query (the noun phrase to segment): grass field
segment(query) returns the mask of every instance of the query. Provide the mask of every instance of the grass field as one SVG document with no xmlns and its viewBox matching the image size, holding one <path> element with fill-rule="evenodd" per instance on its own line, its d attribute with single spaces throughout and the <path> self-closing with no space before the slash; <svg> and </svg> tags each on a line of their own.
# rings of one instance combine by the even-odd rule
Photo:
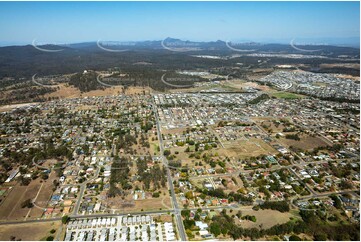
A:
<svg viewBox="0 0 361 242">
<path fill-rule="evenodd" d="M 303 96 L 302 95 L 286 92 L 276 92 L 271 94 L 273 95 L 271 96 L 277 97 L 275 98 L 286 99 L 296 99 L 303 98 Z"/>
<path fill-rule="evenodd" d="M 290 213 L 282 213 L 278 211 L 274 210 L 270 210 L 269 209 L 265 210 L 257 210 L 259 211 L 250 210 L 242 211 L 242 216 L 248 215 L 255 216 L 257 220 L 255 221 L 257 222 L 253 222 L 246 220 L 242 220 L 241 222 L 237 221 L 237 225 L 238 224 L 245 228 L 259 228 L 260 226 L 265 229 L 266 229 L 278 224 L 282 224 L 287 222 L 291 219 L 289 218 L 295 217 Z"/>
</svg>

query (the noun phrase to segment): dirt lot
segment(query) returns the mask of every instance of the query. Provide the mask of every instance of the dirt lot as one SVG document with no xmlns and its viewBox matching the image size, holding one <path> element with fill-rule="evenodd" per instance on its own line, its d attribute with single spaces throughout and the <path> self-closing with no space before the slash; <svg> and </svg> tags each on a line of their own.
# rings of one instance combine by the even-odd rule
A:
<svg viewBox="0 0 361 242">
<path fill-rule="evenodd" d="M 254 88 L 259 89 L 263 91 L 268 91 L 272 90 L 271 88 L 265 85 L 259 85 L 258 83 L 254 82 L 246 82 L 239 79 L 235 79 L 227 82 L 222 82 L 222 84 L 235 88 L 239 89 Z"/>
<path fill-rule="evenodd" d="M 0 112 L 2 112 L 12 110 L 17 108 L 24 107 L 35 104 L 38 104 L 34 102 L 35 103 L 28 103 L 18 104 L 6 105 L 0 106 Z"/>
<path fill-rule="evenodd" d="M 111 206 L 111 209 L 113 209 L 119 212 L 122 211 L 126 212 L 137 211 L 153 211 L 163 209 L 161 210 L 166 210 L 171 209 L 171 204 L 169 195 L 166 196 L 162 195 L 158 198 L 149 198 L 142 200 L 138 200 L 134 201 L 135 206 L 122 208 L 119 206 Z"/>
<path fill-rule="evenodd" d="M 171 209 L 171 203 L 168 188 L 162 188 L 157 190 L 160 196 L 158 197 L 152 197 L 152 192 L 146 192 L 144 200 L 139 193 L 139 200 L 134 200 L 133 197 L 134 194 L 129 194 L 123 198 L 123 197 L 119 196 L 111 198 L 107 198 L 105 205 L 111 210 L 114 210 L 119 212 L 136 211 L 152 211 L 161 209 L 164 210 Z M 139 185 L 141 188 L 141 184 L 132 183 L 134 186 Z M 124 207 L 124 203 L 130 205 Z"/>
<path fill-rule="evenodd" d="M 52 190 L 53 186 L 53 179 L 55 179 L 55 174 L 53 173 L 51 173 L 49 179 L 42 183 L 43 184 L 40 191 L 39 190 L 37 191 L 38 195 L 36 193 L 35 196 L 37 195 L 37 198 L 35 202 L 38 206 L 42 207 L 46 207 L 49 200 L 53 192 Z M 32 208 L 30 213 L 29 216 L 30 217 L 32 218 L 41 216 L 43 212 L 41 209 L 37 208 Z"/>
<path fill-rule="evenodd" d="M 37 218 L 41 216 L 43 212 L 41 209 L 34 207 L 30 209 L 26 208 L 21 208 L 21 203 L 27 199 L 34 199 L 37 195 L 36 204 L 42 207 L 46 207 L 46 205 L 52 193 L 53 181 L 55 177 L 55 173 L 51 173 L 49 179 L 41 183 L 39 178 L 33 181 L 27 186 L 23 186 L 17 185 L 13 187 L 11 191 L 8 195 L 4 200 L 0 207 L 0 220 L 23 220 L 27 215 L 32 218 Z"/>
<path fill-rule="evenodd" d="M 164 210 L 171 209 L 171 207 L 170 198 L 165 198 L 162 197 L 158 198 L 154 198 L 142 200 L 135 201 L 135 206 L 131 208 L 126 208 L 125 211 L 141 211 L 142 208 L 144 211 L 159 210 L 161 207 L 163 211 Z"/>
<path fill-rule="evenodd" d="M 69 98 L 92 96 L 99 96 L 114 95 L 118 94 L 122 92 L 122 87 L 117 87 L 107 88 L 103 90 L 95 90 L 83 93 L 80 92 L 80 90 L 72 86 L 64 84 L 59 84 L 59 89 L 54 92 L 44 95 L 47 99 L 47 97 Z"/>
<path fill-rule="evenodd" d="M 15 208 L 16 207 L 20 206 L 20 202 L 18 201 L 22 201 L 23 196 L 27 189 L 28 188 L 24 186 L 20 186 L 16 185 L 18 186 L 13 187 L 9 194 L 8 195 L 4 200 L 0 207 L 0 220 L 8 220 L 11 218 L 10 216 Z M 18 204 L 19 202 L 19 206 Z"/>
<path fill-rule="evenodd" d="M 24 241 L 35 241 L 43 239 L 50 235 L 50 230 L 54 229 L 58 229 L 61 224 L 60 220 L 59 222 L 46 222 L 34 223 L 14 225 L 1 225 L 0 228 L 0 240 L 3 241 L 10 240 L 11 235 L 16 237 L 16 239 L 20 239 Z"/>
<path fill-rule="evenodd" d="M 321 138 L 317 137 L 306 136 L 302 136 L 300 141 L 292 140 L 293 139 L 280 138 L 279 141 L 284 144 L 288 146 L 292 146 L 305 150 L 310 150 L 320 146 L 327 146 L 327 143 L 322 140 Z"/>
<path fill-rule="evenodd" d="M 103 96 L 116 95 L 123 93 L 123 87 L 120 86 L 114 87 L 105 88 L 104 90 L 94 90 L 87 92 L 81 93 L 80 90 L 72 86 L 64 84 L 59 84 L 60 89 L 48 94 L 44 95 L 44 97 L 72 98 L 81 97 Z M 125 94 L 130 95 L 134 94 L 143 93 L 144 90 L 146 92 L 144 93 L 148 93 L 152 90 L 150 88 L 134 87 L 130 87 L 125 90 Z"/>
<path fill-rule="evenodd" d="M 229 143 L 231 142 L 224 143 L 225 147 L 225 149 L 220 149 L 219 153 L 220 155 L 224 155 L 232 157 L 237 157 L 241 158 L 252 157 L 258 156 L 263 154 L 267 155 L 271 154 L 275 154 L 278 152 L 277 151 L 260 139 L 251 138 L 248 140 L 240 140 L 233 142 Z"/>
</svg>

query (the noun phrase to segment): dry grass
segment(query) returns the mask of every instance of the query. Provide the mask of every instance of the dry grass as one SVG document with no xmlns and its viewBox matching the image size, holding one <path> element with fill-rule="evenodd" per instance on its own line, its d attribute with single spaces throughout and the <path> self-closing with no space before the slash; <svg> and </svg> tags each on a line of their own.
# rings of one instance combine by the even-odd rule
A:
<svg viewBox="0 0 361 242">
<path fill-rule="evenodd" d="M 318 147 L 323 146 L 327 146 L 327 143 L 322 140 L 321 138 L 317 137 L 306 136 L 302 136 L 300 140 L 298 141 L 290 139 L 282 138 L 279 139 L 280 142 L 284 144 L 288 146 L 288 147 L 291 146 L 304 150 L 311 150 Z"/>
<path fill-rule="evenodd" d="M 39 192 L 39 194 L 36 200 L 36 204 L 42 207 L 46 207 L 52 193 L 53 183 L 54 178 L 55 180 L 55 174 L 56 173 L 52 172 L 47 180 L 41 183 L 39 178 L 33 181 L 27 186 L 22 186 L 18 185 L 14 186 L 10 192 L 4 200 L 0 207 L 0 220 L 23 220 L 29 212 L 30 218 L 38 218 L 42 216 L 43 211 L 35 207 L 31 208 L 21 208 L 21 203 L 28 199 L 34 199 Z M 39 191 L 40 187 L 41 188 L 40 193 Z"/>
<path fill-rule="evenodd" d="M 52 98 L 57 98 L 61 99 L 66 98 L 91 97 L 96 96 L 105 96 L 118 95 L 123 93 L 123 86 L 109 87 L 102 90 L 94 90 L 87 92 L 83 92 L 83 93 L 77 88 L 73 86 L 66 84 L 60 84 L 55 87 L 59 88 L 54 92 L 45 94 L 43 97 L 47 98 L 51 97 Z M 125 90 L 124 94 L 129 95 L 133 95 L 147 93 L 145 94 L 152 92 L 152 89 L 147 87 L 130 87 Z"/>
<path fill-rule="evenodd" d="M 123 207 L 124 203 L 122 197 L 107 198 L 107 206 L 108 206 L 110 210 L 114 210 L 120 212 L 146 211 L 153 211 L 162 209 L 163 210 L 167 210 L 171 208 L 172 207 L 168 190 L 165 188 L 163 188 L 156 191 L 161 195 L 157 198 L 153 198 L 151 195 L 149 196 L 146 195 L 145 199 L 143 199 L 133 200 L 133 195 L 129 194 L 125 197 L 125 201 L 130 204 L 133 202 L 134 206 L 127 206 Z"/>
<path fill-rule="evenodd" d="M 24 186 L 20 186 L 16 185 L 18 186 L 13 187 L 9 194 L 7 196 L 4 200 L 0 207 L 0 220 L 5 220 L 16 219 L 11 216 L 13 212 L 14 211 L 20 207 L 21 200 L 22 202 L 23 200 L 23 196 L 27 189 L 28 188 Z"/>
<path fill-rule="evenodd" d="M 237 224 L 238 224 L 245 228 L 259 228 L 260 226 L 265 229 L 266 229 L 278 224 L 282 224 L 288 222 L 293 215 L 289 213 L 282 213 L 278 211 L 274 210 L 270 210 L 266 209 L 268 210 L 262 210 L 256 211 L 252 210 L 242 211 L 242 216 L 248 215 L 255 216 L 257 220 L 254 222 L 246 220 L 242 220 L 240 223 L 238 219 L 236 219 Z"/>
<path fill-rule="evenodd" d="M 9 225 L 1 225 L 0 228 L 0 240 L 3 241 L 10 240 L 11 235 L 12 236 L 16 236 L 16 239 L 20 239 L 24 241 L 37 241 L 42 239 L 50 235 L 49 231 L 53 229 L 57 229 L 61 226 L 61 222 L 60 221 L 58 222 L 36 222 L 27 224 Z"/>
<path fill-rule="evenodd" d="M 254 157 L 261 155 L 276 154 L 277 152 L 276 150 L 262 140 L 260 139 L 250 138 L 252 139 L 246 140 L 240 140 L 232 142 L 223 142 L 225 146 L 225 149 L 220 149 L 219 154 L 231 157 L 237 157 L 241 158 Z"/>
<path fill-rule="evenodd" d="M 360 69 L 360 64 L 352 63 L 335 63 L 331 64 L 321 64 L 320 67 L 323 68 L 333 68 L 342 67 L 347 68 Z"/>
</svg>

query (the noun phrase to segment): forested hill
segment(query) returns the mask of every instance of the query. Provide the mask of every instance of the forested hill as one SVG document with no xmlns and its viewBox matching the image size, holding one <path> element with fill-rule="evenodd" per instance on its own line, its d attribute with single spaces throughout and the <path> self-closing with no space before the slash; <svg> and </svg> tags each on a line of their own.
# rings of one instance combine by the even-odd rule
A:
<svg viewBox="0 0 361 242">
<path fill-rule="evenodd" d="M 340 56 L 350 62 L 359 63 L 359 49 L 347 47 L 323 46 L 305 46 L 304 49 L 320 49 L 320 51 L 312 52 L 301 52 L 290 45 L 276 44 L 242 43 L 236 46 L 223 41 L 205 42 L 191 42 L 168 38 L 163 41 L 155 41 L 133 42 L 117 44 L 108 44 L 93 42 L 82 43 L 59 46 L 52 45 L 32 46 L 33 45 L 0 47 L 0 79 L 4 77 L 28 78 L 35 74 L 42 75 L 67 74 L 82 71 L 86 69 L 101 70 L 114 67 L 143 69 L 145 65 L 153 70 L 206 69 L 225 66 L 233 66 L 240 62 L 246 65 L 252 65 L 260 59 L 267 59 L 268 66 L 263 67 L 271 67 L 276 64 L 308 64 L 314 67 L 321 63 L 321 55 L 323 63 L 335 63 L 343 61 Z M 318 56 L 318 58 L 294 59 L 284 58 L 283 56 L 269 57 L 268 54 L 297 54 L 311 56 Z M 215 56 L 221 58 L 199 58 L 199 56 Z M 264 54 L 267 56 L 253 56 L 258 54 Z M 171 51 L 173 49 L 186 51 Z"/>
</svg>

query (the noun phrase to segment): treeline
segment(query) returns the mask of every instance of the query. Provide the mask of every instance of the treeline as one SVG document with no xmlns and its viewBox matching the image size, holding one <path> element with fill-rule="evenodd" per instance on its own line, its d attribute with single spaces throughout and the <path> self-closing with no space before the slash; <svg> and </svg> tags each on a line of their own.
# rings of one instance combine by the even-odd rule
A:
<svg viewBox="0 0 361 242">
<path fill-rule="evenodd" d="M 248 104 L 256 104 L 264 100 L 267 100 L 271 98 L 266 94 L 263 94 L 259 96 L 254 99 L 249 101 Z"/>
<path fill-rule="evenodd" d="M 63 157 L 68 159 L 72 159 L 72 152 L 68 147 L 63 145 L 56 147 L 51 143 L 47 143 L 43 149 L 35 148 L 31 148 L 26 152 L 20 152 L 5 150 L 3 154 L 3 156 L 7 158 L 8 160 L 9 161 L 5 161 L 5 159 L 1 159 L 1 163 L 3 167 L 10 167 L 12 166 L 8 164 L 14 163 L 22 165 L 29 165 L 32 161 L 32 160 L 35 156 L 35 161 L 55 158 L 59 158 Z"/>
<path fill-rule="evenodd" d="M 41 102 L 46 101 L 52 99 L 50 98 L 44 98 L 43 96 L 48 93 L 52 93 L 52 92 L 56 91 L 56 88 L 51 87 L 31 86 L 29 87 L 19 88 L 9 91 L 1 91 L 0 94 L 2 97 L 0 100 L 0 105 L 11 104 L 11 103 L 32 102 Z"/>
<path fill-rule="evenodd" d="M 103 89 L 106 87 L 102 85 L 97 81 L 97 75 L 95 72 L 91 71 L 92 72 L 82 73 L 78 73 L 72 76 L 71 77 L 69 83 L 69 84 L 74 86 L 78 88 L 81 92 L 87 92 L 92 90 Z"/>
<path fill-rule="evenodd" d="M 160 168 L 159 164 L 154 164 L 154 166 L 150 168 L 148 168 L 147 164 L 149 160 L 150 159 L 146 159 L 138 158 L 137 163 L 138 172 L 139 178 L 138 180 L 143 182 L 145 190 L 149 190 L 151 185 L 153 186 L 154 190 L 161 188 L 166 186 L 166 174 L 165 170 Z"/>
<path fill-rule="evenodd" d="M 110 187 L 108 191 L 108 197 L 114 197 L 118 195 L 124 195 L 123 189 L 124 190 L 128 190 L 132 188 L 132 186 L 129 182 L 129 174 L 130 170 L 129 167 L 129 163 L 127 159 L 123 157 L 119 158 L 120 157 L 116 157 L 113 162 L 111 168 L 111 174 L 109 184 L 110 182 Z"/>
<path fill-rule="evenodd" d="M 300 140 L 300 136 L 299 138 L 298 134 L 287 134 L 285 135 L 286 139 L 292 139 L 298 141 Z"/>
<path fill-rule="evenodd" d="M 360 237 L 359 231 L 359 224 L 345 224 L 331 225 L 324 222 L 312 211 L 301 211 L 300 214 L 303 220 L 292 220 L 283 224 L 278 224 L 268 229 L 264 229 L 252 228 L 248 229 L 236 225 L 233 217 L 227 215 L 225 209 L 218 216 L 214 216 L 210 225 L 210 232 L 214 234 L 217 238 L 220 234 L 232 236 L 230 237 L 236 240 L 241 238 L 246 239 L 256 240 L 260 238 L 264 238 L 266 236 L 280 236 L 288 234 L 299 234 L 304 233 L 313 236 L 314 240 L 334 240 L 359 241 Z"/>
<path fill-rule="evenodd" d="M 250 197 L 244 195 L 244 194 L 237 192 L 233 192 L 233 191 L 228 194 L 226 194 L 222 188 L 217 188 L 213 190 L 202 189 L 204 190 L 198 190 L 198 192 L 202 192 L 205 196 L 206 195 L 213 197 L 221 198 L 225 198 L 229 200 L 229 202 L 233 202 L 233 201 L 244 204 L 245 205 L 250 205 L 253 203 L 253 199 Z"/>
<path fill-rule="evenodd" d="M 124 149 L 125 153 L 129 153 L 132 154 L 134 153 L 131 147 L 132 145 L 137 144 L 137 142 L 136 137 L 133 136 L 127 133 L 129 130 L 126 132 L 121 132 L 123 131 L 116 132 L 115 136 L 117 136 L 117 140 L 114 143 L 118 149 Z"/>
<path fill-rule="evenodd" d="M 13 168 L 14 164 L 25 165 L 31 167 L 33 159 L 36 164 L 38 164 L 40 160 L 51 159 L 56 159 L 65 158 L 69 160 L 72 159 L 72 151 L 68 147 L 63 145 L 55 147 L 49 140 L 45 142 L 45 146 L 43 149 L 37 148 L 29 148 L 28 152 L 23 152 L 11 151 L 7 149 L 3 151 L 3 159 L 0 159 L 0 166 L 4 168 L 5 171 L 9 171 Z M 6 172 L 0 174 L 0 185 L 6 180 L 7 176 Z M 55 168 L 57 176 L 61 176 L 62 172 L 61 166 Z M 30 182 L 30 180 L 21 178 L 21 185 L 28 185 Z M 36 178 L 36 173 L 34 173 L 32 177 Z M 45 175 L 43 178 L 46 179 Z"/>
<path fill-rule="evenodd" d="M 290 209 L 289 205 L 287 201 L 266 201 L 262 204 L 258 206 L 262 209 L 269 209 L 276 210 L 282 212 L 288 212 Z"/>
</svg>

